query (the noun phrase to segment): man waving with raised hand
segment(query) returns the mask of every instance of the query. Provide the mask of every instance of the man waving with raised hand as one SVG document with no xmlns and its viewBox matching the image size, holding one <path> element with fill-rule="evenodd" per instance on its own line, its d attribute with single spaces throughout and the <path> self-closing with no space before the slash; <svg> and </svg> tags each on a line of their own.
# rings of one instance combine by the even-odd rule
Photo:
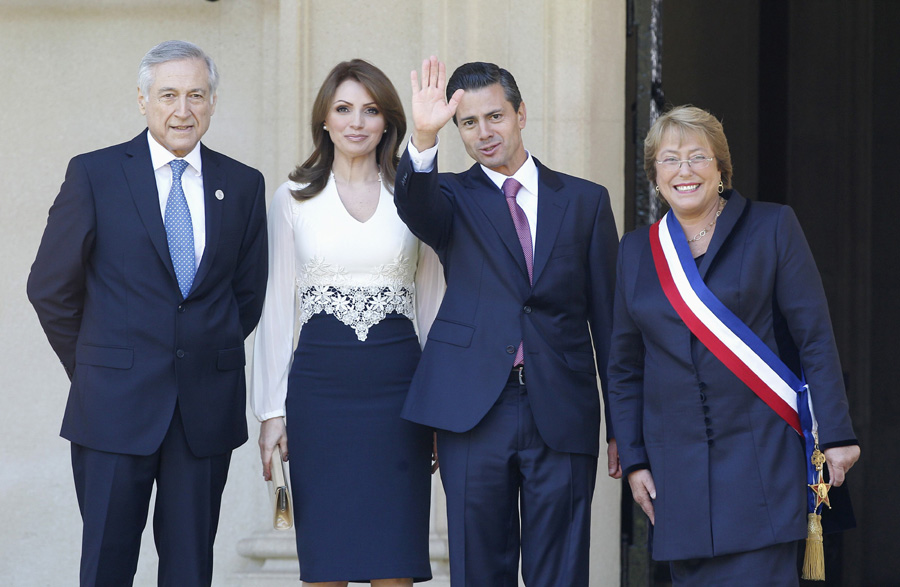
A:
<svg viewBox="0 0 900 587">
<path fill-rule="evenodd" d="M 445 65 L 433 57 L 423 61 L 421 75 L 411 73 L 413 134 L 399 167 L 394 197 L 401 217 L 415 234 L 439 253 L 448 287 L 402 413 L 405 418 L 436 428 L 443 483 L 447 495 L 451 577 L 453 585 L 515 585 L 521 550 L 523 578 L 528 585 L 588 586 L 589 566 L 590 508 L 595 482 L 602 413 L 597 377 L 605 388 L 614 283 L 617 235 L 607 190 L 597 184 L 549 170 L 523 147 L 522 131 L 526 125 L 526 109 L 512 74 L 494 64 L 477 62 L 460 65 L 446 83 Z M 464 174 L 437 173 L 437 133 L 452 117 L 467 151 L 476 163 Z M 613 433 L 608 427 L 608 474 L 621 477 Z"/>
</svg>

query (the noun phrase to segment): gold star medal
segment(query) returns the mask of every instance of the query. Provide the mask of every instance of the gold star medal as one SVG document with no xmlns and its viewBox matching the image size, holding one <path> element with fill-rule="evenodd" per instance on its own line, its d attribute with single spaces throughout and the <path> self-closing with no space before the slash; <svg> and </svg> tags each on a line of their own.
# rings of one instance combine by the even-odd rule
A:
<svg viewBox="0 0 900 587">
<path fill-rule="evenodd" d="M 831 509 L 828 493 L 832 485 L 824 482 L 823 472 L 824 464 L 826 460 L 824 455 L 819 449 L 817 443 L 815 449 L 811 457 L 811 462 L 814 466 L 818 474 L 818 481 L 814 484 L 809 484 L 808 487 L 812 490 L 816 497 L 816 502 L 815 509 L 817 510 L 824 502 Z"/>
<path fill-rule="evenodd" d="M 818 474 L 818 482 L 807 486 L 813 491 L 816 496 L 816 503 L 815 508 L 818 509 L 823 503 L 831 509 L 828 493 L 831 487 L 831 483 L 825 483 L 824 480 L 822 471 L 820 470 Z"/>
</svg>

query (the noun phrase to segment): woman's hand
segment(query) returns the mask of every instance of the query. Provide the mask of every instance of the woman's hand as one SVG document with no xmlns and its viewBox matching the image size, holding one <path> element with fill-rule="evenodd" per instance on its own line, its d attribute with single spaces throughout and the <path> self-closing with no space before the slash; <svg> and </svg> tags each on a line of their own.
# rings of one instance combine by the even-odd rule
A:
<svg viewBox="0 0 900 587">
<path fill-rule="evenodd" d="M 608 463 L 608 475 L 614 479 L 618 479 L 622 477 L 622 471 L 617 448 L 617 444 L 615 439 L 610 439 L 607 449 Z"/>
<path fill-rule="evenodd" d="M 831 485 L 835 487 L 841 486 L 844 482 L 846 474 L 859 458 L 860 454 L 860 449 L 858 445 L 851 445 L 849 446 L 835 447 L 827 449 L 824 452 L 828 468 L 830 481 Z"/>
<path fill-rule="evenodd" d="M 445 96 L 446 86 L 446 77 L 445 64 L 438 61 L 437 57 L 432 56 L 422 62 L 421 85 L 416 71 L 411 71 L 412 99 L 412 118 L 414 127 L 412 137 L 413 143 L 417 150 L 423 151 L 434 146 L 438 132 L 454 115 L 464 90 L 460 89 L 455 92 L 448 102 Z"/>
<path fill-rule="evenodd" d="M 259 445 L 261 458 L 263 469 L 263 476 L 266 481 L 271 480 L 271 460 L 276 444 L 280 447 L 283 456 L 283 460 L 287 461 L 289 456 L 285 423 L 283 417 L 275 417 L 262 422 L 259 437 Z"/>
<path fill-rule="evenodd" d="M 649 517 L 651 524 L 655 525 L 655 515 L 652 500 L 656 499 L 656 493 L 655 484 L 651 472 L 646 469 L 641 469 L 633 472 L 628 475 L 628 481 L 634 498 L 646 515 Z"/>
</svg>

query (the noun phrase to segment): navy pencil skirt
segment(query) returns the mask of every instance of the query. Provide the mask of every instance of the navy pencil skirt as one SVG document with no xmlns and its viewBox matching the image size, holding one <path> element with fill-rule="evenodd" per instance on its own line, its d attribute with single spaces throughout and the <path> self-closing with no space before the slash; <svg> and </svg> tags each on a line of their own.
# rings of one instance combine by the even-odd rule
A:
<svg viewBox="0 0 900 587">
<path fill-rule="evenodd" d="M 316 314 L 303 326 L 289 377 L 286 416 L 297 545 L 301 580 L 308 582 L 337 581 L 366 582 L 372 579 L 399 578 L 430 579 L 429 534 L 431 430 L 399 417 L 421 351 L 410 319 L 393 313 L 370 328 L 366 341 L 359 341 L 354 330 L 328 314 Z"/>
</svg>

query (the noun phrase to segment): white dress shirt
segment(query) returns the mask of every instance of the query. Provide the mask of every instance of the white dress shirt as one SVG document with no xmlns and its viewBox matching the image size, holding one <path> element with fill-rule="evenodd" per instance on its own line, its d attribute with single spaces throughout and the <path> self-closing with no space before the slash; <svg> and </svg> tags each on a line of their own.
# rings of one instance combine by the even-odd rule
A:
<svg viewBox="0 0 900 587">
<path fill-rule="evenodd" d="M 538 182 L 538 171 L 531 155 L 526 151 L 527 156 L 526 160 L 512 176 L 522 185 L 516 197 L 516 201 L 523 210 L 528 220 L 531 235 L 533 253 L 536 245 Z M 413 168 L 417 172 L 430 172 L 433 168 L 437 153 L 439 139 L 434 146 L 419 153 L 411 139 L 408 143 L 408 148 Z M 481 165 L 482 169 L 489 179 L 502 191 L 502 186 L 505 180 L 509 177 Z"/>
<path fill-rule="evenodd" d="M 195 268 L 199 267 L 203 252 L 205 248 L 206 231 L 205 224 L 205 207 L 200 146 L 199 141 L 194 149 L 182 159 L 189 164 L 182 176 L 182 186 L 190 212 L 194 236 L 195 260 Z M 152 164 L 155 176 L 162 218 L 165 222 L 165 210 L 172 183 L 172 170 L 169 163 L 178 158 L 157 142 L 148 131 L 147 134 Z"/>
</svg>

